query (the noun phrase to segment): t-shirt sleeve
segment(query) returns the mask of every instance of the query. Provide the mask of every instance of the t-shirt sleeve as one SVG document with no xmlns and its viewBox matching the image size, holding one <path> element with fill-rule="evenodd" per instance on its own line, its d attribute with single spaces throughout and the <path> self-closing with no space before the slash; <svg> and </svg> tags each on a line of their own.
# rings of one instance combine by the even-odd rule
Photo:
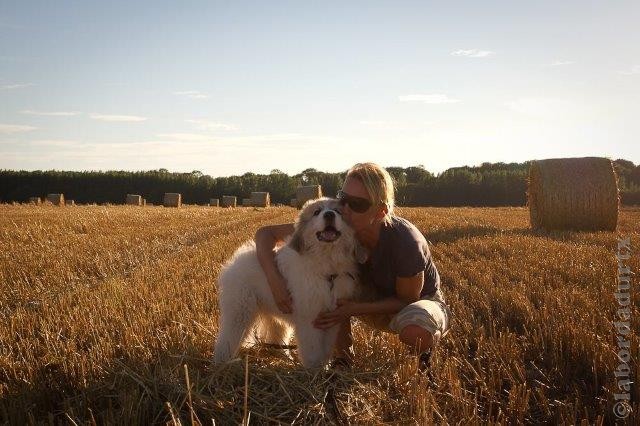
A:
<svg viewBox="0 0 640 426">
<path fill-rule="evenodd" d="M 426 241 L 420 232 L 414 229 L 408 228 L 400 229 L 396 236 L 396 240 L 394 246 L 394 266 L 396 276 L 401 277 L 411 277 L 426 269 L 428 259 L 425 250 Z"/>
</svg>

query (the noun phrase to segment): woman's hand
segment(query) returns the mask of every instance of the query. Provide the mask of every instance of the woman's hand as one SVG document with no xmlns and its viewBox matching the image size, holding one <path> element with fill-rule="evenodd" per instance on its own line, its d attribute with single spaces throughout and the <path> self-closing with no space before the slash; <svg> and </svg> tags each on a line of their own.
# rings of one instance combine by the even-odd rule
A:
<svg viewBox="0 0 640 426">
<path fill-rule="evenodd" d="M 338 307 L 332 311 L 320 313 L 313 323 L 314 327 L 321 329 L 328 329 L 347 320 L 356 313 L 355 309 L 357 304 L 354 302 L 347 299 L 338 299 L 336 302 Z"/>
<path fill-rule="evenodd" d="M 274 298 L 277 305 L 281 312 L 285 314 L 289 314 L 293 312 L 292 311 L 293 301 L 285 282 L 283 278 L 277 281 L 269 284 Z"/>
<path fill-rule="evenodd" d="M 255 236 L 256 251 L 259 262 L 266 275 L 272 294 L 280 311 L 286 314 L 292 313 L 292 309 L 293 303 L 285 280 L 278 270 L 275 260 L 275 249 L 278 242 L 283 241 L 287 235 L 291 235 L 294 231 L 294 224 L 283 224 L 281 225 L 269 225 L 259 228 Z"/>
</svg>

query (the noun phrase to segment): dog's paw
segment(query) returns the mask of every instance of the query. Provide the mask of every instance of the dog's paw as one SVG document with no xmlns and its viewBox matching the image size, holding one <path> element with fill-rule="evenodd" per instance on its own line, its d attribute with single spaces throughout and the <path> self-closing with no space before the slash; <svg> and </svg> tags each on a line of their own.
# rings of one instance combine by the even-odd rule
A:
<svg viewBox="0 0 640 426">
<path fill-rule="evenodd" d="M 227 351 L 222 350 L 218 351 L 215 351 L 212 359 L 214 364 L 217 365 L 223 364 L 229 362 L 231 359 L 231 354 Z"/>
<path fill-rule="evenodd" d="M 319 357 L 315 357 L 313 358 L 304 360 L 302 365 L 306 368 L 311 369 L 324 368 L 328 361 Z"/>
</svg>

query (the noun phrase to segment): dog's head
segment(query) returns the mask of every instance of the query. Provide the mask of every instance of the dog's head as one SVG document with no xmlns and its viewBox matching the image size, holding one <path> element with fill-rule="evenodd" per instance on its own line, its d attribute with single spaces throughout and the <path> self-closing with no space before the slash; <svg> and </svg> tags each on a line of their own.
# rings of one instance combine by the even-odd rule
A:
<svg viewBox="0 0 640 426">
<path fill-rule="evenodd" d="M 337 200 L 329 198 L 314 199 L 305 203 L 295 223 L 295 231 L 289 243 L 293 249 L 302 254 L 310 250 L 340 249 L 347 250 L 358 250 L 358 245 L 353 230 L 342 218 L 342 207 Z"/>
</svg>

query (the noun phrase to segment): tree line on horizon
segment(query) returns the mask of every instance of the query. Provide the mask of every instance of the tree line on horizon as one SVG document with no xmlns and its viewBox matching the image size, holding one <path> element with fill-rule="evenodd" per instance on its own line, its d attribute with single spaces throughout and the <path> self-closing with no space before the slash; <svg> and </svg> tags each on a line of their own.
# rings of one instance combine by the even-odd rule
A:
<svg viewBox="0 0 640 426">
<path fill-rule="evenodd" d="M 224 195 L 235 195 L 239 198 L 248 198 L 253 191 L 269 191 L 272 203 L 288 205 L 300 185 L 321 185 L 325 196 L 334 196 L 342 185 L 346 172 L 329 173 L 310 168 L 290 177 L 276 168 L 268 174 L 257 174 L 249 172 L 239 176 L 220 177 L 214 178 L 199 171 L 188 173 L 170 172 L 166 169 L 133 172 L 127 171 L 24 171 L 0 170 L 0 202 L 26 202 L 32 196 L 44 197 L 49 193 L 64 193 L 65 197 L 81 204 L 97 203 L 123 204 L 127 194 L 140 194 L 146 199 L 148 203 L 161 204 L 164 192 L 179 192 L 185 204 L 207 204 L 210 198 L 220 198 Z M 530 161 L 522 163 L 483 163 L 479 166 L 453 167 L 435 176 L 422 166 L 386 168 L 394 179 L 396 187 L 396 204 L 404 206 L 526 206 L 527 181 Z M 618 176 L 622 205 L 640 205 L 640 166 L 628 160 L 618 159 L 613 162 Z"/>
</svg>

